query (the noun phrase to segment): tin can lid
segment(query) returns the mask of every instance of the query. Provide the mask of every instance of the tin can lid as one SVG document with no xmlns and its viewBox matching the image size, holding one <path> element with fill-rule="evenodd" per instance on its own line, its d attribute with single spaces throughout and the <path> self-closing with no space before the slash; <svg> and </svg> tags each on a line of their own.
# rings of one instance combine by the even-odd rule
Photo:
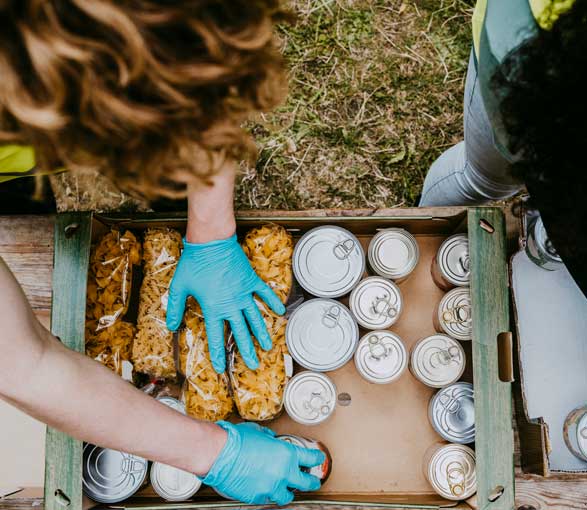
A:
<svg viewBox="0 0 587 510">
<path fill-rule="evenodd" d="M 464 382 L 459 382 L 442 389 L 433 396 L 429 405 L 429 416 L 431 424 L 438 434 L 446 440 L 453 443 L 467 444 L 475 442 L 475 423 L 474 392 L 472 384 Z"/>
<path fill-rule="evenodd" d="M 477 492 L 475 452 L 467 446 L 456 444 L 449 444 L 438 449 L 431 458 L 428 468 L 428 478 L 431 484 L 438 494 L 447 499 L 452 500 L 465 500 Z"/>
<path fill-rule="evenodd" d="M 437 254 L 437 261 L 438 267 L 441 273 L 447 281 L 456 286 L 465 286 L 469 284 L 470 274 L 470 266 L 468 237 L 464 234 L 456 234 L 446 239 L 441 245 Z"/>
<path fill-rule="evenodd" d="M 150 480 L 153 488 L 158 495 L 169 501 L 184 501 L 192 497 L 198 491 L 202 484 L 200 480 L 196 475 L 159 462 L 154 462 L 151 467 L 150 474 Z"/>
<path fill-rule="evenodd" d="M 445 294 L 440 303 L 438 309 L 438 320 L 441 327 L 445 333 L 454 338 L 462 341 L 471 340 L 472 336 L 472 307 L 469 287 L 461 287 L 452 290 Z"/>
<path fill-rule="evenodd" d="M 294 445 L 302 448 L 306 448 L 308 447 L 306 443 L 303 438 L 294 435 L 288 434 L 284 434 L 282 435 L 276 436 L 276 438 L 283 441 Z"/>
<path fill-rule="evenodd" d="M 365 268 L 365 256 L 363 248 L 357 238 L 350 232 L 338 226 L 322 226 L 313 229 L 304 234 L 296 244 L 293 255 L 293 272 L 298 283 L 309 293 L 315 296 L 329 298 L 341 297 L 349 292 L 357 283 L 363 275 Z"/>
<path fill-rule="evenodd" d="M 406 369 L 408 357 L 405 347 L 400 337 L 396 334 L 390 331 L 375 331 L 366 334 L 360 341 L 354 358 L 357 369 L 363 378 L 372 383 L 381 384 L 389 383 L 399 378 Z"/>
<path fill-rule="evenodd" d="M 388 328 L 396 322 L 399 318 L 403 305 L 402 295 L 398 286 L 390 280 L 376 276 L 364 278 L 352 292 L 350 296 L 349 303 L 351 311 L 357 322 L 363 327 L 376 330 Z"/>
<path fill-rule="evenodd" d="M 562 259 L 557 252 L 549 238 L 541 217 L 537 218 L 534 228 L 534 235 L 535 241 L 539 248 L 541 252 L 553 262 L 562 263 Z"/>
<path fill-rule="evenodd" d="M 587 458 L 587 411 L 579 421 L 577 425 L 577 441 L 578 447 L 583 456 Z"/>
<path fill-rule="evenodd" d="M 93 500 L 100 503 L 118 503 L 130 497 L 140 489 L 146 478 L 148 467 L 148 461 L 138 456 L 85 443 L 83 451 L 83 490 L 86 495 Z"/>
<path fill-rule="evenodd" d="M 417 264 L 419 259 L 419 248 L 416 240 L 414 236 L 405 230 L 400 228 L 390 228 L 381 231 L 374 236 L 370 243 L 368 253 L 369 262 L 374 272 L 384 277 L 394 279 L 398 279 L 406 277 L 413 271 Z"/>
<path fill-rule="evenodd" d="M 334 300 L 322 298 L 316 298 L 305 302 L 301 305 L 291 314 L 286 327 L 286 341 L 289 352 L 295 361 L 304 368 L 317 371 L 327 371 L 339 368 L 349 361 L 355 352 L 359 337 L 358 327 L 349 310 L 342 304 Z"/>
<path fill-rule="evenodd" d="M 186 411 L 185 404 L 180 401 L 179 400 L 169 396 L 162 396 L 155 399 L 165 405 L 185 415 Z"/>
<path fill-rule="evenodd" d="M 287 383 L 284 394 L 284 403 L 286 411 L 292 420 L 305 425 L 315 425 L 324 421 L 331 415 L 335 408 L 336 400 L 336 387 L 330 378 L 324 374 L 307 371 L 305 371 L 296 375 Z"/>
<path fill-rule="evenodd" d="M 455 340 L 447 335 L 437 334 L 420 340 L 414 347 L 411 353 L 411 368 L 413 375 L 426 385 L 435 388 L 441 388 L 449 385 L 457 381 L 463 373 L 465 368 L 465 354 L 461 345 Z"/>
</svg>

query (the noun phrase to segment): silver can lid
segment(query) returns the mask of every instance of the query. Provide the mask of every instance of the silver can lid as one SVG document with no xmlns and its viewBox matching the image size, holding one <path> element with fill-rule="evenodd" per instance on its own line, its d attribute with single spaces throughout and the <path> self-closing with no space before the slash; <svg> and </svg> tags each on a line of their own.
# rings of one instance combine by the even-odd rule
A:
<svg viewBox="0 0 587 510">
<path fill-rule="evenodd" d="M 399 378 L 406 369 L 408 358 L 406 349 L 400 337 L 396 334 L 390 331 L 373 331 L 365 335 L 360 341 L 354 358 L 356 367 L 361 376 L 370 382 L 378 384 L 384 384 L 389 383 Z"/>
<path fill-rule="evenodd" d="M 317 371 L 326 371 L 338 369 L 351 359 L 356 349 L 359 337 L 358 327 L 349 310 L 342 304 L 334 300 L 322 298 L 316 298 L 305 302 L 292 312 L 286 327 L 286 341 L 289 352 L 295 361 L 304 368 Z"/>
<path fill-rule="evenodd" d="M 577 425 L 577 441 L 578 447 L 582 455 L 587 459 L 587 413 L 585 413 L 579 421 Z"/>
<path fill-rule="evenodd" d="M 534 232 L 535 240 L 541 252 L 553 262 L 562 263 L 562 259 L 557 252 L 549 238 L 541 217 L 539 217 L 535 224 L 535 230 Z"/>
<path fill-rule="evenodd" d="M 304 234 L 296 244 L 293 255 L 293 272 L 298 283 L 309 293 L 315 296 L 327 298 L 333 298 L 340 297 L 350 292 L 363 275 L 365 268 L 365 256 L 363 248 L 357 238 L 349 231 L 337 226 L 322 226 L 313 229 Z"/>
<path fill-rule="evenodd" d="M 148 468 L 148 461 L 138 456 L 85 443 L 83 451 L 83 492 L 91 499 L 97 502 L 107 504 L 120 502 L 134 495 L 141 487 L 146 479 Z"/>
<path fill-rule="evenodd" d="M 463 374 L 465 367 L 465 354 L 461 345 L 456 340 L 446 335 L 439 334 L 430 336 L 419 341 L 412 350 L 410 364 L 413 375 L 423 383 L 429 387 L 440 388 L 447 386 L 457 381 Z"/>
<path fill-rule="evenodd" d="M 470 278 L 470 265 L 468 237 L 464 234 L 456 234 L 446 239 L 441 245 L 437 254 L 437 262 L 439 270 L 445 279 L 453 285 L 458 286 L 468 286 Z"/>
<path fill-rule="evenodd" d="M 374 272 L 383 277 L 393 279 L 399 279 L 404 278 L 412 272 L 418 263 L 419 257 L 419 248 L 416 240 L 414 236 L 405 230 L 400 228 L 390 228 L 381 231 L 374 236 L 369 244 L 368 257 L 370 265 Z"/>
<path fill-rule="evenodd" d="M 467 499 L 477 492 L 475 452 L 467 446 L 456 444 L 449 444 L 440 448 L 433 454 L 428 467 L 428 479 L 431 484 L 437 493 L 446 499 L 458 501 Z"/>
<path fill-rule="evenodd" d="M 189 499 L 198 491 L 202 484 L 200 480 L 196 475 L 159 462 L 154 462 L 151 467 L 150 474 L 150 479 L 152 487 L 157 494 L 168 501 L 184 501 Z"/>
<path fill-rule="evenodd" d="M 474 392 L 472 384 L 464 382 L 459 382 L 442 389 L 433 396 L 429 405 L 429 418 L 433 427 L 442 438 L 452 443 L 469 444 L 475 442 L 475 423 Z"/>
<path fill-rule="evenodd" d="M 305 371 L 296 375 L 287 383 L 284 394 L 284 405 L 287 413 L 292 420 L 304 425 L 316 425 L 326 420 L 334 412 L 336 401 L 336 388 L 332 380 L 325 374 L 307 371 Z"/>
<path fill-rule="evenodd" d="M 169 396 L 162 396 L 155 399 L 165 405 L 185 415 L 186 413 L 185 404 L 180 401 L 179 400 Z"/>
<path fill-rule="evenodd" d="M 302 438 L 301 437 L 289 434 L 284 434 L 282 435 L 276 436 L 276 438 L 283 441 L 294 445 L 303 448 L 308 448 L 307 442 Z"/>
<path fill-rule="evenodd" d="M 440 303 L 438 309 L 438 321 L 443 331 L 450 336 L 461 341 L 472 340 L 472 307 L 469 287 L 461 287 L 452 290 L 445 294 Z"/>
<path fill-rule="evenodd" d="M 374 276 L 363 279 L 359 284 L 352 292 L 350 296 L 349 303 L 351 311 L 357 322 L 362 326 L 368 329 L 379 330 L 388 328 L 398 320 L 403 307 L 403 299 L 399 288 L 393 281 L 380 277 Z"/>
</svg>

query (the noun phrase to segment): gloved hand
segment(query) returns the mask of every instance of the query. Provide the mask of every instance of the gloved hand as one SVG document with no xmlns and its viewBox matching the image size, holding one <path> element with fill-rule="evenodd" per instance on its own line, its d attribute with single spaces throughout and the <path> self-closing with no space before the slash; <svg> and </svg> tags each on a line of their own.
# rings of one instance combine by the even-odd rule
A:
<svg viewBox="0 0 587 510">
<path fill-rule="evenodd" d="M 177 266 L 170 288 L 166 320 L 168 329 L 174 331 L 179 327 L 183 317 L 187 297 L 191 295 L 198 301 L 204 317 L 210 355 L 214 369 L 219 373 L 225 372 L 226 364 L 224 338 L 224 320 L 228 321 L 243 359 L 247 366 L 254 370 L 259 364 L 247 323 L 264 351 L 272 348 L 272 342 L 260 312 L 253 298 L 253 294 L 258 294 L 276 314 L 282 315 L 285 311 L 285 307 L 275 293 L 257 276 L 238 242 L 236 234 L 227 239 L 200 244 L 194 244 L 184 241 L 184 249 Z"/>
<path fill-rule="evenodd" d="M 322 464 L 325 460 L 325 454 L 318 450 L 305 449 L 277 439 L 273 431 L 253 423 L 243 423 L 236 425 L 225 422 L 217 423 L 228 432 L 227 442 L 206 477 L 202 479 L 203 483 L 212 487 L 226 497 L 246 503 L 262 505 L 275 503 L 280 506 L 292 503 L 294 496 L 290 489 L 297 489 L 303 491 L 311 491 L 319 489 L 321 484 L 319 478 L 302 471 L 301 467 L 310 468 Z"/>
</svg>

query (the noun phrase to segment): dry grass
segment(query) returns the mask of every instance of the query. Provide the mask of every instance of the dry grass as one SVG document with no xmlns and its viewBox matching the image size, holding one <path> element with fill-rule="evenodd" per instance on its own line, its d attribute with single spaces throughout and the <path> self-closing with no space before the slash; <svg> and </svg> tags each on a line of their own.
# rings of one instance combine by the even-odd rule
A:
<svg viewBox="0 0 587 510">
<path fill-rule="evenodd" d="M 241 208 L 272 208 L 295 209 L 315 208 L 390 207 L 414 205 L 429 165 L 441 152 L 462 137 L 462 96 L 464 75 L 471 43 L 470 22 L 473 0 L 291 0 L 291 6 L 299 18 L 295 26 L 279 27 L 283 50 L 290 65 L 290 92 L 285 105 L 250 126 L 261 149 L 257 167 L 244 169 L 237 195 L 237 206 Z"/>
</svg>

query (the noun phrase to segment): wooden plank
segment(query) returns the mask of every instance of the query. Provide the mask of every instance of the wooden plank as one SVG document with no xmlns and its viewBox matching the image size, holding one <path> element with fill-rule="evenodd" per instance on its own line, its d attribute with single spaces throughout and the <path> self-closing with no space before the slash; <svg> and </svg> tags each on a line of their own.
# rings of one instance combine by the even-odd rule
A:
<svg viewBox="0 0 587 510">
<path fill-rule="evenodd" d="M 483 317 L 474 317 L 473 328 L 473 346 L 476 424 L 476 453 L 478 465 L 484 467 L 476 472 L 478 488 L 477 499 L 480 509 L 511 510 L 514 506 L 513 437 L 511 395 L 511 384 L 499 380 L 498 346 L 497 339 L 499 334 L 509 330 L 509 308 L 505 224 L 502 210 L 495 208 L 474 208 L 469 211 L 468 224 L 471 270 L 471 294 L 474 313 L 483 309 Z M 491 438 L 490 442 L 482 439 Z"/>
<path fill-rule="evenodd" d="M 80 352 L 84 350 L 85 305 L 87 280 L 87 269 L 89 261 L 91 226 L 91 213 L 69 213 L 56 216 L 55 227 L 55 251 L 53 281 L 52 333 L 60 338 L 67 347 Z M 71 510 L 82 510 L 82 443 L 48 426 L 46 440 L 45 483 L 45 510 L 63 510 L 64 506 Z"/>
</svg>

